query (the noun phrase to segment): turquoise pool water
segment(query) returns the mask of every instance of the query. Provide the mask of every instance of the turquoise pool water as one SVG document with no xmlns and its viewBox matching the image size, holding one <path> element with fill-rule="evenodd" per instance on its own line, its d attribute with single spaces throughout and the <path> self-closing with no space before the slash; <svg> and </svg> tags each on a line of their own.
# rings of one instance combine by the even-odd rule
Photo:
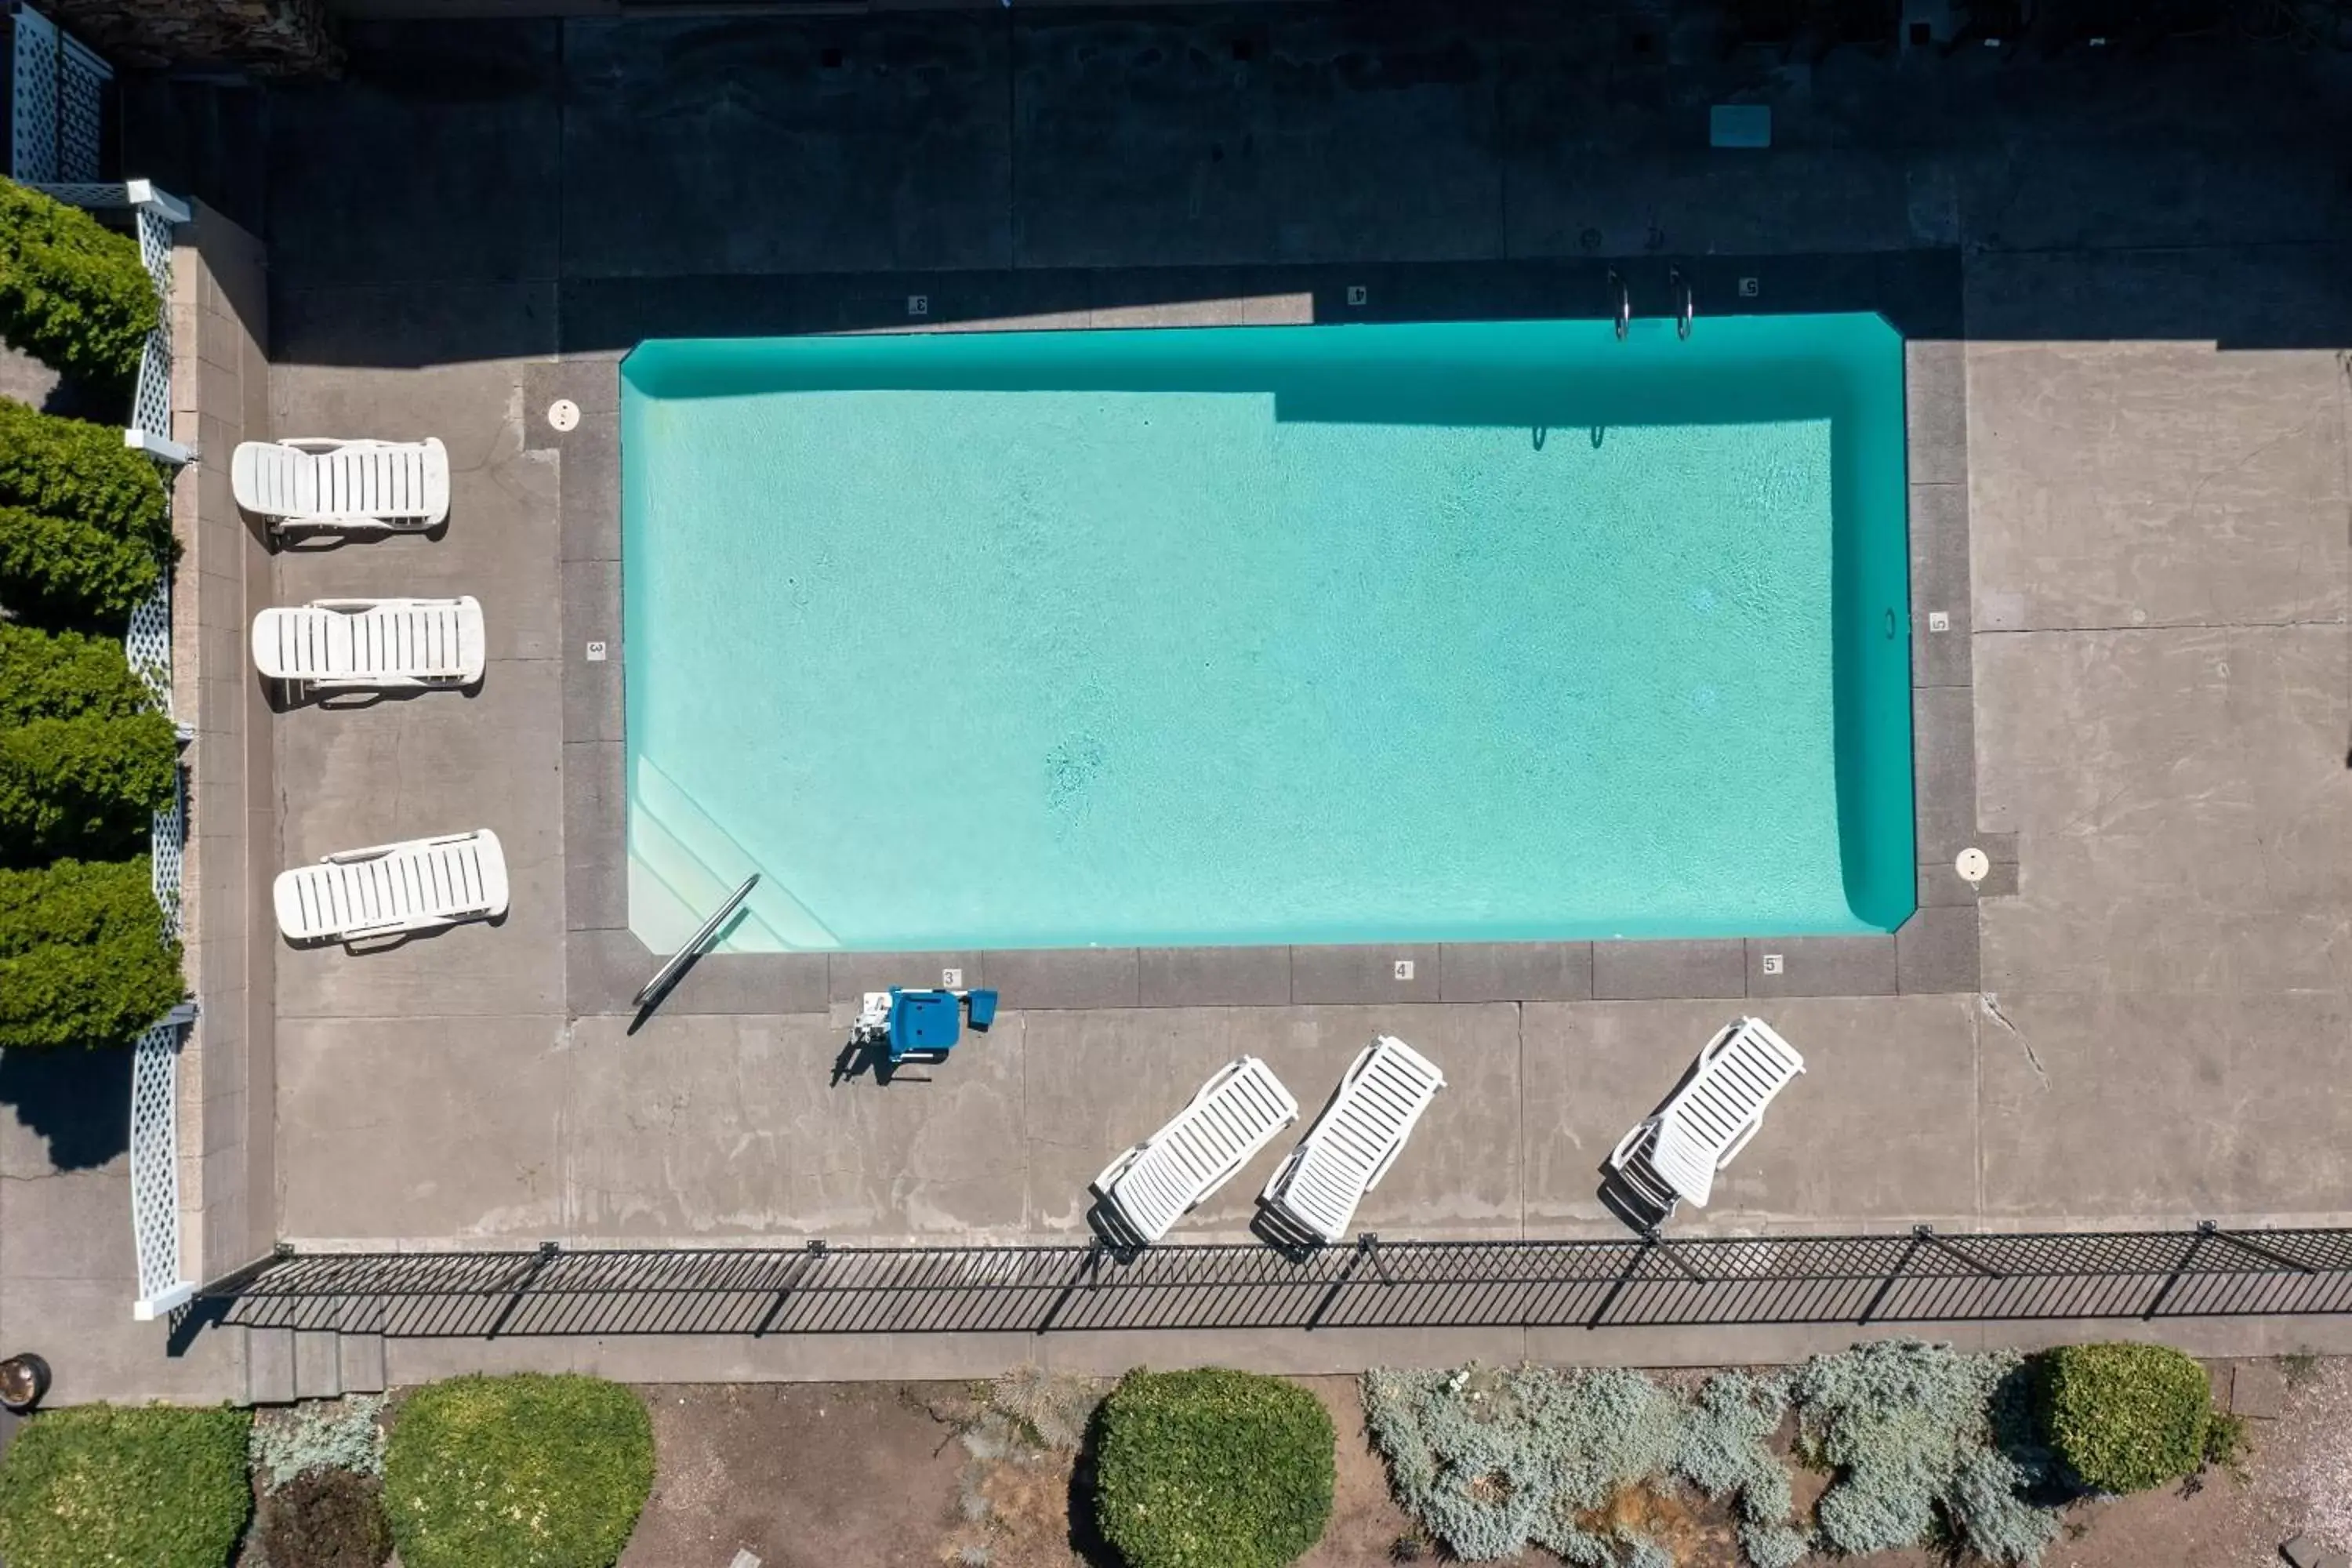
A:
<svg viewBox="0 0 2352 1568">
<path fill-rule="evenodd" d="M 1892 930 L 1914 907 L 1902 343 L 1874 315 L 1701 320 L 1686 342 L 1667 322 L 1531 322 L 648 342 L 623 365 L 624 570 L 631 926 L 667 952 L 746 870 L 765 873 L 735 949 L 934 949 L 1830 933 Z"/>
</svg>

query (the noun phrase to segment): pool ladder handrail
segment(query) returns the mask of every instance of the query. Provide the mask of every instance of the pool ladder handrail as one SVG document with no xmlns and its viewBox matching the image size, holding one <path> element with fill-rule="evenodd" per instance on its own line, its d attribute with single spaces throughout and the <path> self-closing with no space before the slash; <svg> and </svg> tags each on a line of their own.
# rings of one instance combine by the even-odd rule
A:
<svg viewBox="0 0 2352 1568">
<path fill-rule="evenodd" d="M 1693 291 L 1688 281 L 1677 268 L 1670 268 L 1669 280 L 1670 289 L 1678 300 L 1677 322 L 1677 332 L 1679 340 L 1687 341 L 1690 336 L 1695 313 Z"/>
<path fill-rule="evenodd" d="M 1617 271 L 1612 268 L 1607 275 L 1608 282 L 1615 296 L 1614 331 L 1616 338 L 1622 342 L 1627 338 L 1631 317 L 1630 293 Z"/>
</svg>

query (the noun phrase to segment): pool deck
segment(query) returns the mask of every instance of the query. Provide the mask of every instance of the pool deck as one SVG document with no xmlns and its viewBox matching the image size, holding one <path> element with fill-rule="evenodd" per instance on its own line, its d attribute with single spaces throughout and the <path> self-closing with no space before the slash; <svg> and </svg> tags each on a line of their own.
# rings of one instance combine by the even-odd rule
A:
<svg viewBox="0 0 2352 1568">
<path fill-rule="evenodd" d="M 1408 41 L 1318 9 L 357 26 L 352 82 L 267 95 L 267 186 L 214 193 L 268 230 L 276 428 L 444 437 L 456 472 L 448 533 L 278 555 L 279 602 L 363 592 L 475 593 L 488 614 L 491 665 L 479 691 L 276 716 L 278 851 L 289 865 L 339 847 L 481 824 L 505 840 L 515 888 L 510 916 L 365 956 L 280 949 L 275 969 L 278 1234 L 306 1245 L 525 1245 L 541 1240 L 1063 1239 L 1081 1236 L 1086 1181 L 1235 1054 L 1263 1056 L 1313 1110 L 1375 1028 L 1412 1039 L 1451 1080 L 1360 1225 L 1399 1237 L 1616 1234 L 1596 1194 L 1601 1159 L 1728 1015 L 1759 1010 L 1806 1054 L 1809 1069 L 1685 1232 L 2352 1221 L 2352 723 L 2347 533 L 2352 516 L 2352 193 L 2309 120 L 2343 63 L 2263 53 L 2214 75 L 2201 62 L 1895 60 L 1703 64 L 1675 81 L 1568 25 L 1515 46 L 1437 26 Z M 1350 285 L 1394 317 L 1578 313 L 1600 269 L 1662 279 L 1669 261 L 1700 272 L 1701 308 L 1756 275 L 1783 309 L 1941 275 L 1948 327 L 1915 346 L 1913 500 L 1927 947 L 1791 958 L 1768 980 L 1759 944 L 1075 955 L 935 955 L 1003 991 L 1007 1014 L 927 1080 L 829 1082 L 856 991 L 931 976 L 861 958 L 708 960 L 634 1033 L 626 1001 L 651 965 L 620 921 L 615 356 L 640 334 L 900 327 L 917 293 L 937 324 L 1154 324 L 1345 318 Z M 1776 106 L 1780 146 L 1761 155 L 1706 152 L 1703 104 L 1735 93 Z M 1179 1233 L 1241 1236 L 1269 1152 Z M 1962 842 L 1996 852 L 1983 896 L 1931 877 Z M 582 402 L 581 429 L 557 437 L 541 416 L 553 395 Z"/>
</svg>

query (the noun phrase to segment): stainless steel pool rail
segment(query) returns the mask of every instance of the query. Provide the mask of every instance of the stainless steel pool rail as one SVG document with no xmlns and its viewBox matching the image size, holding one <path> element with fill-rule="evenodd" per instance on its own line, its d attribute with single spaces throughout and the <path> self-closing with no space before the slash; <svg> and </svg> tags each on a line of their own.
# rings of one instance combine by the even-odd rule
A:
<svg viewBox="0 0 2352 1568">
<path fill-rule="evenodd" d="M 1616 338 L 1622 342 L 1627 338 L 1631 317 L 1630 293 L 1619 274 L 1612 268 L 1608 274 L 1608 283 L 1615 297 L 1614 330 Z"/>
<path fill-rule="evenodd" d="M 1690 337 L 1695 311 L 1693 293 L 1689 282 L 1677 268 L 1670 268 L 1669 279 L 1670 290 L 1677 300 L 1677 336 L 1685 342 Z"/>
<path fill-rule="evenodd" d="M 755 872 L 746 879 L 679 950 L 663 963 L 657 973 L 633 996 L 632 1005 L 643 1010 L 657 1001 L 713 938 L 724 921 L 743 903 L 759 881 L 761 874 Z"/>
</svg>

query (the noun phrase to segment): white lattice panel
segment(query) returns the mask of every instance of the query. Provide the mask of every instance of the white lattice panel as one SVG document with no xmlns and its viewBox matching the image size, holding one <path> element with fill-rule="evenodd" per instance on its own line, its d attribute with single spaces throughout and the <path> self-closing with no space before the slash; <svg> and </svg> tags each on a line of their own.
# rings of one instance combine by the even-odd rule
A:
<svg viewBox="0 0 2352 1568">
<path fill-rule="evenodd" d="M 181 935 L 187 816 L 185 806 L 184 773 L 175 779 L 174 798 L 167 809 L 153 813 L 151 883 L 160 909 L 166 935 L 175 939 Z"/>
<path fill-rule="evenodd" d="M 173 712 L 170 581 L 170 563 L 163 562 L 154 594 L 132 610 L 125 637 L 125 650 L 129 666 L 141 679 L 162 710 L 168 715 Z"/>
<path fill-rule="evenodd" d="M 31 9 L 20 6 L 14 9 L 11 105 L 10 173 L 20 182 L 54 181 L 60 178 L 58 157 L 58 32 L 52 24 Z"/>
<path fill-rule="evenodd" d="M 134 1047 L 131 1114 L 131 1183 L 139 1296 L 133 1310 L 136 1318 L 152 1319 L 185 1300 L 191 1290 L 181 1271 L 176 1086 L 178 1057 L 185 1025 L 177 1016 L 150 1029 Z"/>
<path fill-rule="evenodd" d="M 70 182 L 97 181 L 101 172 L 103 91 L 114 72 L 102 58 L 70 37 L 59 31 L 56 77 L 57 80 L 56 179 Z"/>
</svg>

